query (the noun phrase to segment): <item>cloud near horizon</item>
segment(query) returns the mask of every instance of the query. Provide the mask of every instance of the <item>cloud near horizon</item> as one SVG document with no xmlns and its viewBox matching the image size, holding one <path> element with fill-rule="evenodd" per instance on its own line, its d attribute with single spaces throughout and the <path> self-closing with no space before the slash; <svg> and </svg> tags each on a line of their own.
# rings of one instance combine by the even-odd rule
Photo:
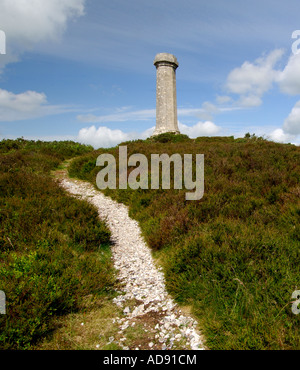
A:
<svg viewBox="0 0 300 370">
<path fill-rule="evenodd" d="M 122 142 L 140 139 L 145 139 L 151 136 L 154 130 L 154 126 L 140 133 L 134 132 L 125 133 L 121 130 L 117 129 L 111 129 L 105 126 L 101 126 L 97 128 L 93 125 L 93 126 L 81 129 L 78 134 L 77 140 L 81 143 L 86 144 L 92 145 L 96 149 L 103 147 L 103 148 L 114 147 Z M 192 126 L 188 126 L 179 122 L 178 124 L 180 132 L 187 135 L 191 138 L 195 138 L 201 136 L 212 136 L 216 135 L 220 132 L 220 128 L 212 122 L 208 121 L 204 122 L 199 122 Z"/>
<path fill-rule="evenodd" d="M 287 118 L 286 119 L 283 126 L 283 130 L 286 134 L 292 136 L 290 137 L 294 138 L 299 135 L 300 135 L 300 101 L 298 101 L 293 108 L 291 112 Z"/>
</svg>

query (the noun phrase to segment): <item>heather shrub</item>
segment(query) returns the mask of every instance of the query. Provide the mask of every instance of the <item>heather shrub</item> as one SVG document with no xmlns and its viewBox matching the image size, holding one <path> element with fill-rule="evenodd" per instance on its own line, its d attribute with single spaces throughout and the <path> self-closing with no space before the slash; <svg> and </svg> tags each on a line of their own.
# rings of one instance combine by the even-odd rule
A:
<svg viewBox="0 0 300 370">
<path fill-rule="evenodd" d="M 131 216 L 139 221 L 146 241 L 164 268 L 168 291 L 182 304 L 191 306 L 204 331 L 208 347 L 212 349 L 299 349 L 299 317 L 291 312 L 291 296 L 294 290 L 299 290 L 299 223 L 300 167 L 299 146 L 275 143 L 248 133 L 244 138 L 223 137 L 176 140 L 181 136 L 166 134 L 158 138 L 120 144 L 128 147 L 128 157 L 134 153 L 145 154 L 150 164 L 150 154 L 194 154 L 205 154 L 205 189 L 203 198 L 196 201 L 185 201 L 186 190 L 159 190 L 105 189 L 104 193 L 129 206 Z M 89 173 L 83 171 L 84 163 L 92 163 L 103 150 L 98 150 L 74 160 L 71 167 L 71 173 L 94 184 L 99 168 L 95 166 Z M 118 159 L 118 148 L 106 150 Z"/>
<path fill-rule="evenodd" d="M 1 166 L 0 185 L 0 288 L 6 295 L 6 315 L 0 315 L 0 349 L 28 349 L 55 328 L 55 317 L 80 310 L 84 305 L 86 297 L 92 295 L 101 300 L 111 295 L 114 281 L 110 250 L 110 233 L 104 223 L 99 220 L 97 211 L 88 203 L 69 196 L 58 185 L 50 175 L 50 171 L 60 164 L 61 160 L 77 154 L 86 152 L 91 149 L 76 143 L 55 143 L 29 142 L 22 139 L 16 141 L 8 140 L 0 142 L 0 162 Z"/>
</svg>

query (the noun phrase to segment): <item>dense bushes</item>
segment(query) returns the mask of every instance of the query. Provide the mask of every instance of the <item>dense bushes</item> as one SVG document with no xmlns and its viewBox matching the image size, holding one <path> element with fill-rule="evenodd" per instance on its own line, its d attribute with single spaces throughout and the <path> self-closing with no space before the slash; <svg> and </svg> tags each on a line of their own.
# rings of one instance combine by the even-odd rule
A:
<svg viewBox="0 0 300 370">
<path fill-rule="evenodd" d="M 17 150 L 19 151 L 28 152 L 32 151 L 34 153 L 47 154 L 58 159 L 63 160 L 67 158 L 71 158 L 89 152 L 93 149 L 92 146 L 83 145 L 72 141 L 51 141 L 53 142 L 26 140 L 22 138 L 15 139 L 17 140 L 5 139 L 0 142 L 0 153 L 10 153 Z"/>
<path fill-rule="evenodd" d="M 147 156 L 150 164 L 150 154 L 205 154 L 205 196 L 199 201 L 185 201 L 186 190 L 130 190 L 105 190 L 105 193 L 130 206 L 131 215 L 139 221 L 146 240 L 164 266 L 168 290 L 182 303 L 191 304 L 204 330 L 208 347 L 214 349 L 295 349 L 300 347 L 299 337 L 299 316 L 294 315 L 291 310 L 291 294 L 299 288 L 299 216 L 300 174 L 299 147 L 270 142 L 249 133 L 243 139 L 225 138 L 204 138 L 177 140 L 177 136 L 168 134 L 160 138 L 124 143 L 128 148 L 128 157 L 134 153 L 141 153 Z M 74 160 L 71 169 L 71 174 L 95 183 L 96 175 L 100 168 L 95 166 L 91 172 L 84 169 L 86 163 L 95 164 L 97 156 L 104 151 L 99 150 Z M 108 151 L 118 159 L 118 148 L 113 148 Z"/>
<path fill-rule="evenodd" d="M 21 139 L 15 141 L 7 140 L 0 142 L 0 170 L 0 289 L 6 293 L 6 315 L 0 315 L 0 349 L 26 349 L 55 327 L 53 317 L 83 308 L 86 296 L 93 295 L 101 298 L 108 295 L 113 283 L 113 272 L 110 257 L 110 232 L 103 223 L 99 221 L 97 211 L 87 203 L 68 196 L 49 175 L 49 171 L 54 168 L 65 158 L 86 152 L 91 149 L 72 142 L 58 143 L 28 142 Z"/>
</svg>

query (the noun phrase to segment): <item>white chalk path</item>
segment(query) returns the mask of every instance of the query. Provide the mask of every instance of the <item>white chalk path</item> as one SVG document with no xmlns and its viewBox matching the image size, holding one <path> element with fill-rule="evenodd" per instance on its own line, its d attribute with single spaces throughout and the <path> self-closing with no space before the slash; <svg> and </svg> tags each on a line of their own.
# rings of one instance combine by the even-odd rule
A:
<svg viewBox="0 0 300 370">
<path fill-rule="evenodd" d="M 123 284 L 123 294 L 113 300 L 118 306 L 123 307 L 127 318 L 119 320 L 121 330 L 125 330 L 130 324 L 130 320 L 153 312 L 160 315 L 155 328 L 156 332 L 156 343 L 150 342 L 149 348 L 171 349 L 176 341 L 185 341 L 185 348 L 194 350 L 205 349 L 195 320 L 182 312 L 166 291 L 164 276 L 160 268 L 155 267 L 150 250 L 144 241 L 138 223 L 129 217 L 127 207 L 113 200 L 94 188 L 90 183 L 71 179 L 65 178 L 61 180 L 61 185 L 70 193 L 92 203 L 98 210 L 100 218 L 105 220 L 112 234 L 113 245 L 112 250 L 114 265 L 118 272 L 118 277 Z M 126 300 L 135 299 L 140 303 L 132 310 L 126 306 Z"/>
</svg>

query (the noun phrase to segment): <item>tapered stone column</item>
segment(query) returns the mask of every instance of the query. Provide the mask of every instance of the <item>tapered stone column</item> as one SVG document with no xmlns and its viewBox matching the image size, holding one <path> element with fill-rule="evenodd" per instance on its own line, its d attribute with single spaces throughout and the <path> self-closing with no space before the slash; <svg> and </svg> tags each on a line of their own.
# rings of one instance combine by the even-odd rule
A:
<svg viewBox="0 0 300 370">
<path fill-rule="evenodd" d="M 154 64 L 157 70 L 156 102 L 156 128 L 152 136 L 168 132 L 177 134 L 180 133 L 178 128 L 177 115 L 176 79 L 176 70 L 179 65 L 175 56 L 167 53 L 160 53 L 155 56 Z"/>
</svg>

